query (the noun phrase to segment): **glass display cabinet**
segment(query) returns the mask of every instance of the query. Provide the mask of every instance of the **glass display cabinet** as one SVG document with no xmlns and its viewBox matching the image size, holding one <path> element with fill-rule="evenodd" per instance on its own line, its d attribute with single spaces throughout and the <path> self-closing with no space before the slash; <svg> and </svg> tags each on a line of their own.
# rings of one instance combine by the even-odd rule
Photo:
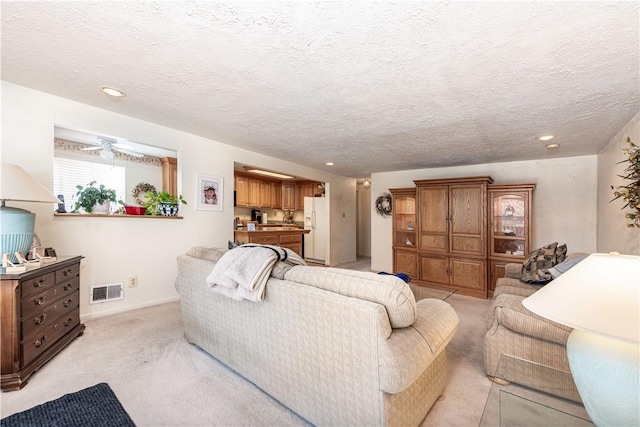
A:
<svg viewBox="0 0 640 427">
<path fill-rule="evenodd" d="M 531 231 L 531 201 L 534 184 L 523 184 L 521 185 L 488 185 L 488 193 L 490 214 L 489 235 L 490 278 L 489 289 L 489 297 L 491 297 L 497 279 L 504 276 L 504 267 L 507 263 L 522 262 L 525 258 L 529 251 Z"/>
<path fill-rule="evenodd" d="M 394 273 L 402 273 L 406 274 L 413 279 L 417 278 L 417 260 L 416 245 L 417 241 L 416 204 L 416 188 L 389 189 L 392 196 L 393 241 L 394 265 Z"/>
</svg>

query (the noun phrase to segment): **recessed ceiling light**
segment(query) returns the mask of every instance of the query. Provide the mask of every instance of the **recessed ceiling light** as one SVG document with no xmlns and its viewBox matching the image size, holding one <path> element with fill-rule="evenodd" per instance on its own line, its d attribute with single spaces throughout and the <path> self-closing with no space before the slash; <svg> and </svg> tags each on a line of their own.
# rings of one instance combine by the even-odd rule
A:
<svg viewBox="0 0 640 427">
<path fill-rule="evenodd" d="M 274 172 L 258 169 L 246 169 L 248 173 L 249 172 L 262 175 L 278 178 L 285 179 L 291 179 L 295 177 L 291 176 Z"/>
<path fill-rule="evenodd" d="M 545 135 L 538 138 L 541 141 L 548 141 L 554 138 L 556 136 L 552 135 Z"/>
<path fill-rule="evenodd" d="M 106 94 L 113 97 L 124 97 L 125 93 L 117 89 L 110 87 L 105 87 L 107 86 L 99 88 L 101 91 Z"/>
<path fill-rule="evenodd" d="M 559 144 L 555 143 L 550 143 L 552 144 L 547 144 L 546 147 L 548 149 L 557 149 L 561 146 Z"/>
<path fill-rule="evenodd" d="M 332 166 L 335 164 L 332 162 L 326 162 L 326 165 L 328 166 Z"/>
</svg>

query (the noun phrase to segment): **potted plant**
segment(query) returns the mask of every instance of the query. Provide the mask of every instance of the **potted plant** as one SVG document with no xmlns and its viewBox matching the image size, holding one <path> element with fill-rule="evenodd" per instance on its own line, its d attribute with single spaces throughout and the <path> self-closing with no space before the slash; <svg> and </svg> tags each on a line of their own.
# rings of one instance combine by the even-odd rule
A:
<svg viewBox="0 0 640 427">
<path fill-rule="evenodd" d="M 147 214 L 150 215 L 176 216 L 178 212 L 180 203 L 187 204 L 186 200 L 180 195 L 176 196 L 164 191 L 162 192 L 156 192 L 150 191 L 145 194 L 143 204 L 147 209 Z"/>
<path fill-rule="evenodd" d="M 86 213 L 108 213 L 110 208 L 110 202 L 117 202 L 115 190 L 106 188 L 103 184 L 96 186 L 96 181 L 92 181 L 86 185 L 88 186 L 77 185 L 76 187 L 78 191 L 75 195 L 77 199 L 74 208 L 72 212 L 77 213 L 81 207 Z"/>
</svg>

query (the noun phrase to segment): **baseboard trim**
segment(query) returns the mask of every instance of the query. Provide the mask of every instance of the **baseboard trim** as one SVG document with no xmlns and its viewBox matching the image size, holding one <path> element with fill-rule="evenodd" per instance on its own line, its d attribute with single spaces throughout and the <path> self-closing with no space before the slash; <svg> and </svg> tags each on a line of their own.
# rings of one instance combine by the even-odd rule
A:
<svg viewBox="0 0 640 427">
<path fill-rule="evenodd" d="M 132 306 L 122 307 L 106 310 L 101 311 L 93 313 L 83 314 L 80 315 L 81 321 L 93 320 L 98 318 L 126 312 L 131 311 L 138 309 L 150 307 L 180 300 L 180 296 L 175 296 L 166 298 L 152 301 Z"/>
</svg>

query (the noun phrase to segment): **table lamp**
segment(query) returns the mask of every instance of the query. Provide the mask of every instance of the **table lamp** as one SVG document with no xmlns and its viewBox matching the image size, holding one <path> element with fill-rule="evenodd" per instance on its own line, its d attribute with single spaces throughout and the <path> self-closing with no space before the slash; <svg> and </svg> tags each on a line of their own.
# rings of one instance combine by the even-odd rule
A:
<svg viewBox="0 0 640 427">
<path fill-rule="evenodd" d="M 523 305 L 532 312 L 555 322 L 574 328 L 568 339 L 567 350 L 569 366 L 577 388 L 589 417 L 597 426 L 640 426 L 640 256 L 614 254 L 594 253 L 523 301 Z"/>
<path fill-rule="evenodd" d="M 1 241 L 0 254 L 10 253 L 12 262 L 18 262 L 14 255 L 17 250 L 26 254 L 33 243 L 35 221 L 35 214 L 23 209 L 4 206 L 7 201 L 58 203 L 61 202 L 48 190 L 28 174 L 18 165 L 2 163 L 1 168 L 0 193 L 0 233 Z"/>
</svg>

